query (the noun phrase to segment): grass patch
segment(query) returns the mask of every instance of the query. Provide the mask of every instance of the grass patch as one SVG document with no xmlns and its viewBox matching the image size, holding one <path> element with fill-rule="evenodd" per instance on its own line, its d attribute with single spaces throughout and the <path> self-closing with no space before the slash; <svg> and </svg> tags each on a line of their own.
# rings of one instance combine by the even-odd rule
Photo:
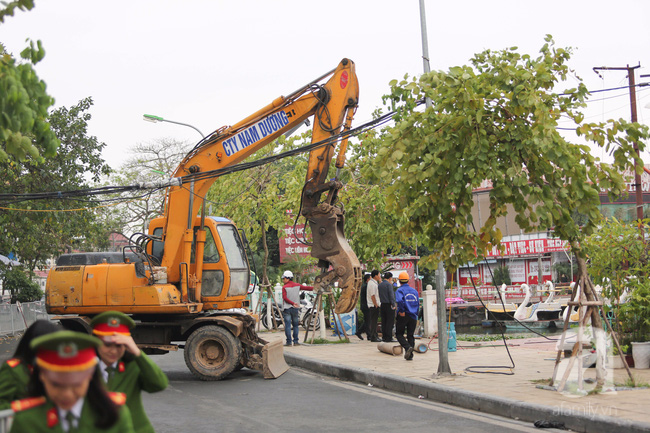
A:
<svg viewBox="0 0 650 433">
<path fill-rule="evenodd" d="M 546 385 L 550 385 L 551 381 L 551 378 L 546 378 L 548 379 L 539 379 L 531 380 L 531 382 L 535 384 Z"/>
<path fill-rule="evenodd" d="M 349 343 L 350 341 L 349 339 L 345 339 L 329 340 L 321 338 L 316 338 L 312 341 L 310 340 L 306 341 L 310 344 L 338 344 Z"/>
<path fill-rule="evenodd" d="M 615 383 L 615 386 L 619 387 L 623 387 L 634 388 L 634 387 L 645 388 L 650 387 L 648 383 L 639 380 L 635 377 L 633 381 L 631 378 L 627 377 L 626 381 L 622 383 Z"/>
</svg>

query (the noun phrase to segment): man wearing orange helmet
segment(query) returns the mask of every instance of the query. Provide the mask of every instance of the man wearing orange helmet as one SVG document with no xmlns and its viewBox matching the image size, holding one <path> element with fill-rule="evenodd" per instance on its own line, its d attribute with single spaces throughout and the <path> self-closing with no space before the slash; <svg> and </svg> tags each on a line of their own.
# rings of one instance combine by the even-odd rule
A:
<svg viewBox="0 0 650 433">
<path fill-rule="evenodd" d="M 414 332 L 416 327 L 419 309 L 419 296 L 417 291 L 408 284 L 410 278 L 407 272 L 401 272 L 398 277 L 401 284 L 395 294 L 397 308 L 396 337 L 400 344 L 405 349 L 404 358 L 408 361 L 413 360 L 413 352 L 415 343 L 414 336 Z M 404 337 L 404 330 L 408 334 Z"/>
</svg>

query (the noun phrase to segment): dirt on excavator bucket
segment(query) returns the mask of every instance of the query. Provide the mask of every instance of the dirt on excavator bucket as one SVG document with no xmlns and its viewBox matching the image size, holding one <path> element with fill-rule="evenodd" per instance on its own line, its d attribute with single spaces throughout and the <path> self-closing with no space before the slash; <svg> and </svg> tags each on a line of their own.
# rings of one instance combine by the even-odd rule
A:
<svg viewBox="0 0 650 433">
<path fill-rule="evenodd" d="M 289 367 L 284 358 L 283 348 L 283 344 L 282 340 L 277 341 L 265 344 L 262 350 L 263 364 L 263 374 L 265 379 L 273 379 L 278 377 L 288 371 Z"/>
<path fill-rule="evenodd" d="M 340 314 L 350 312 L 356 307 L 362 280 L 362 272 L 360 263 L 344 235 L 344 222 L 343 211 L 336 207 L 321 202 L 315 210 L 310 213 L 308 219 L 313 237 L 311 256 L 319 259 L 319 266 L 324 262 L 330 270 L 316 277 L 314 285 L 326 288 L 337 284 L 341 294 L 336 305 L 336 312 Z"/>
<path fill-rule="evenodd" d="M 342 290 L 339 298 L 336 305 L 335 311 L 340 314 L 347 313 L 351 311 L 356 307 L 358 298 L 358 290 L 354 287 L 347 287 Z"/>
</svg>

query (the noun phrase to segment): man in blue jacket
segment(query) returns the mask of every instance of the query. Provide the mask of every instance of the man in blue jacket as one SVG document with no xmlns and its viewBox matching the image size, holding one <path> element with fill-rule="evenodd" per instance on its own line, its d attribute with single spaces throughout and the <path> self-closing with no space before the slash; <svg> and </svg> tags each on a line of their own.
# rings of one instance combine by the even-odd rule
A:
<svg viewBox="0 0 650 433">
<path fill-rule="evenodd" d="M 409 280 L 409 276 L 407 272 L 400 272 L 399 279 L 401 285 L 395 294 L 397 308 L 396 337 L 400 344 L 405 350 L 404 358 L 408 361 L 413 360 L 413 352 L 415 343 L 414 332 L 416 327 L 419 309 L 419 296 L 417 291 L 408 284 Z M 408 334 L 404 337 L 404 330 Z"/>
</svg>

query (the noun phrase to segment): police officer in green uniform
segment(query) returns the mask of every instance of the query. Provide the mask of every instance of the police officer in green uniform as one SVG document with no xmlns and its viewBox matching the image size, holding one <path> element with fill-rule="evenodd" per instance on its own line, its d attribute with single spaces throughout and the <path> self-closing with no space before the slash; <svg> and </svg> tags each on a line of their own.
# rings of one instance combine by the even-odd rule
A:
<svg viewBox="0 0 650 433">
<path fill-rule="evenodd" d="M 100 374 L 96 367 L 98 362 L 95 349 L 101 345 L 101 341 L 95 337 L 71 331 L 59 331 L 33 339 L 30 347 L 36 351 L 36 363 L 29 385 L 29 393 L 32 397 L 12 402 L 12 408 L 15 413 L 10 433 L 42 433 L 82 433 L 91 432 L 130 433 L 134 432 L 131 417 L 128 409 L 124 404 L 127 397 L 119 393 L 107 393 L 104 388 Z"/>
<path fill-rule="evenodd" d="M 38 320 L 28 327 L 20 341 L 12 358 L 4 362 L 0 368 L 0 410 L 10 409 L 12 401 L 27 397 L 27 389 L 35 356 L 35 352 L 29 347 L 31 341 L 37 337 L 60 330 L 58 326 L 47 320 Z"/>
<path fill-rule="evenodd" d="M 138 348 L 131 335 L 130 331 L 135 327 L 135 322 L 128 316 L 118 311 L 107 311 L 96 316 L 91 322 L 93 333 L 105 343 L 97 349 L 100 359 L 99 368 L 109 391 L 123 392 L 127 397 L 126 404 L 131 412 L 134 428 L 137 433 L 153 433 L 154 429 L 146 415 L 142 402 L 141 394 L 143 390 L 149 393 L 157 392 L 165 389 L 168 385 L 168 378 L 160 368 L 145 354 Z"/>
</svg>

